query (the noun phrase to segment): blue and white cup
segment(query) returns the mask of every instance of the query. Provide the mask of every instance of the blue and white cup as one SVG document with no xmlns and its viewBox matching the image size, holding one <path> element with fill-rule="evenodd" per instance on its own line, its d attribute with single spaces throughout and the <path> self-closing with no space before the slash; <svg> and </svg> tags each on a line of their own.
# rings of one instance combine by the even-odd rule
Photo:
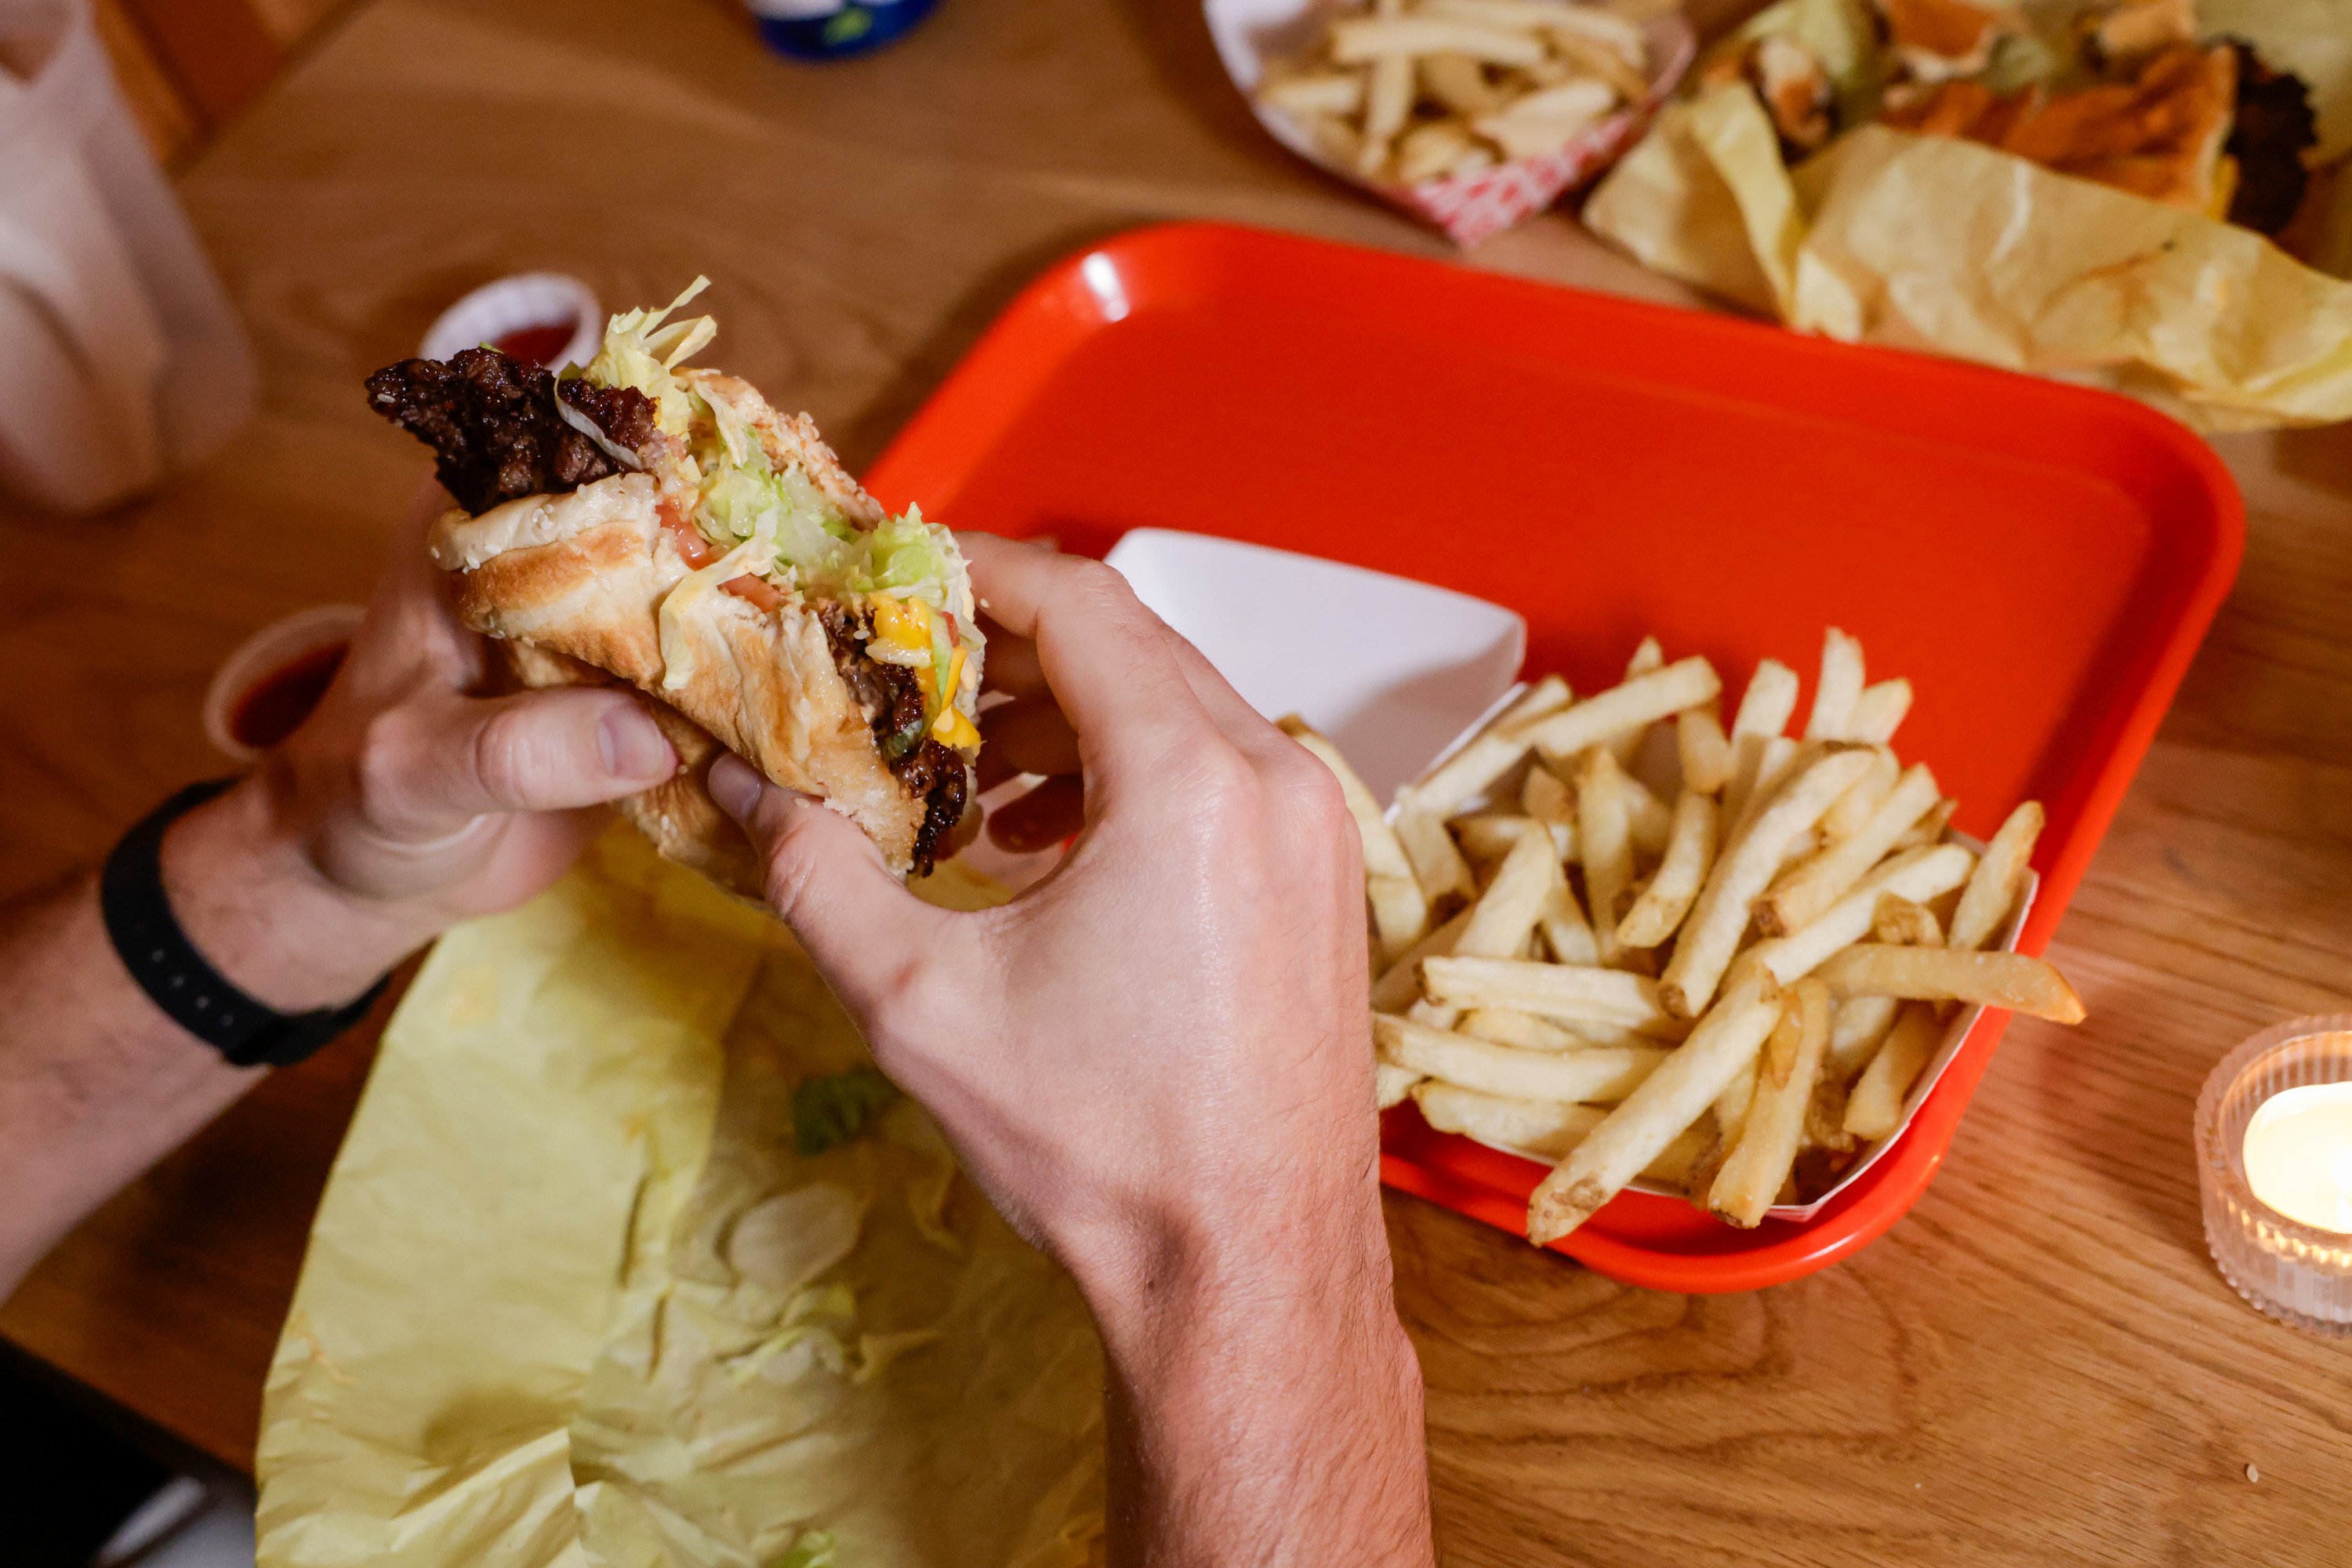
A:
<svg viewBox="0 0 2352 1568">
<path fill-rule="evenodd" d="M 932 10 L 938 0 L 748 0 L 749 7 L 765 41 L 778 51 L 797 58 L 822 60 L 844 58 L 878 47 L 908 33 Z"/>
</svg>

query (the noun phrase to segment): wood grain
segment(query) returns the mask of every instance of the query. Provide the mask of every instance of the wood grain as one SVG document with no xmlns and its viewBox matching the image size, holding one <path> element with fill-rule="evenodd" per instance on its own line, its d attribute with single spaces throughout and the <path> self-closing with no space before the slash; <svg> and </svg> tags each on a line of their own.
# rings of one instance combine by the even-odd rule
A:
<svg viewBox="0 0 2352 1568">
<path fill-rule="evenodd" d="M 1779 1289 L 1712 1300 L 1627 1289 L 1415 1199 L 1390 1199 L 1401 1305 L 1426 1367 L 1440 1533 L 1454 1564 L 2339 1563 L 2352 1503 L 2352 1408 L 2345 1349 L 2281 1329 L 2242 1306 L 2209 1267 L 2200 1234 L 2189 1115 L 2209 1066 L 2245 1034 L 2292 1015 L 2352 1005 L 2352 456 L 2340 430 L 2222 441 L 2252 511 L 2247 566 L 2053 948 L 2092 1008 L 2083 1029 L 2013 1024 L 1936 1184 L 1910 1216 L 1851 1263 Z M 823 70 L 772 60 L 719 5 L 383 0 L 357 14 L 193 166 L 182 188 L 257 338 L 268 375 L 264 414 L 226 454 L 149 503 L 72 525 L 0 511 L 0 889 L 58 874 L 175 784 L 210 771 L 195 713 L 206 673 L 247 629 L 299 605 L 361 595 L 420 458 L 361 405 L 359 377 L 411 348 L 443 303 L 496 273 L 545 265 L 580 273 L 614 304 L 666 298 L 698 269 L 713 276 L 725 363 L 816 416 L 855 466 L 868 461 L 1022 282 L 1083 241 L 1160 217 L 1221 217 L 1436 256 L 1444 245 L 1296 163 L 1263 137 L 1224 83 L 1192 6 L 1142 0 L 950 4 L 900 48 Z M 275 1080 L 76 1235 L 0 1314 L 0 1332 L 232 1461 L 249 1462 L 260 1379 L 316 1193 L 366 1063 L 363 1042 Z M 1490 244 L 1470 264 L 1591 289 L 1694 302 L 1549 216 Z"/>
</svg>

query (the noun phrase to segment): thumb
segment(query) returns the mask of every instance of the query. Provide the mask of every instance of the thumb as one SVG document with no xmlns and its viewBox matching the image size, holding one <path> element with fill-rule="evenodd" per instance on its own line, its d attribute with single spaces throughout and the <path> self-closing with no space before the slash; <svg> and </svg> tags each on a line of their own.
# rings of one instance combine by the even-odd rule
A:
<svg viewBox="0 0 2352 1568">
<path fill-rule="evenodd" d="M 948 914 L 911 895 L 887 868 L 877 847 L 858 826 L 813 796 L 773 784 L 732 753 L 720 757 L 710 769 L 707 784 L 714 800 L 745 829 L 762 865 L 768 900 L 861 1022 L 906 987 L 914 968 L 931 953 Z"/>
<path fill-rule="evenodd" d="M 568 810 L 603 803 L 651 787 L 676 774 L 676 754 L 639 701 L 622 692 L 588 689 L 528 692 L 499 699 L 460 698 L 400 704 L 373 717 L 360 740 L 359 763 L 366 814 L 381 830 L 401 837 L 425 838 L 446 834 L 487 814 Z"/>
</svg>

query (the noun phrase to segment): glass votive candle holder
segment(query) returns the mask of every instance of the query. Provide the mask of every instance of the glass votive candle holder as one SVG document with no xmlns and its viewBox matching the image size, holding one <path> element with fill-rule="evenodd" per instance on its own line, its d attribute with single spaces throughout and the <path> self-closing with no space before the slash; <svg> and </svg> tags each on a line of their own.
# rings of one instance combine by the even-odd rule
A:
<svg viewBox="0 0 2352 1568">
<path fill-rule="evenodd" d="M 2352 1337 L 2352 1013 L 2296 1020 L 2257 1034 L 2223 1058 L 2207 1079 L 2198 1101 L 2195 1131 L 2206 1238 L 2219 1272 L 2252 1307 L 2281 1321 L 2324 1336 Z M 2250 1178 L 2250 1130 L 2257 1145 Z"/>
</svg>

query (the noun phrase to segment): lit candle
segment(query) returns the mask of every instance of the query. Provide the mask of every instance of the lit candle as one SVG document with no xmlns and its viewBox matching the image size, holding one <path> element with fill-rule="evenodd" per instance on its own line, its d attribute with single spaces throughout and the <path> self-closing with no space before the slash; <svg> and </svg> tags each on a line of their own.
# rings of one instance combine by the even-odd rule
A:
<svg viewBox="0 0 2352 1568">
<path fill-rule="evenodd" d="M 2247 1126 L 2242 1147 L 2247 1182 L 2257 1199 L 2288 1218 L 2321 1229 L 2352 1234 L 2352 1082 L 2308 1084 L 2283 1089 L 2258 1106 Z"/>
<path fill-rule="evenodd" d="M 2215 1066 L 2199 1099 L 2194 1126 L 2205 1234 L 2215 1264 L 2225 1279 L 2254 1308 L 2282 1321 L 2323 1335 L 2352 1339 L 2352 1013 L 2283 1023 L 2247 1040 Z"/>
</svg>

